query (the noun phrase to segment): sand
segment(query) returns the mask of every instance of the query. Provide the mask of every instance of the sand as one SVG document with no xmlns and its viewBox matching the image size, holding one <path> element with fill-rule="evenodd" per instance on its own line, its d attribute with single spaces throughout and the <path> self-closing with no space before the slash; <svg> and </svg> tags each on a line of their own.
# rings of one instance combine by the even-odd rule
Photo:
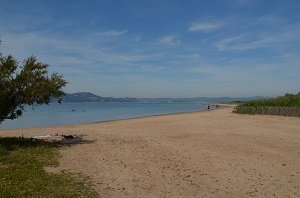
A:
<svg viewBox="0 0 300 198">
<path fill-rule="evenodd" d="M 96 189 L 101 197 L 240 197 L 300 197 L 300 118 L 273 116 L 262 116 L 240 115 L 231 113 L 232 109 L 228 108 L 220 110 L 159 116 L 82 125 L 75 125 L 37 129 L 25 129 L 0 131 L 0 136 L 12 136 L 55 133 L 72 134 L 86 134 L 87 142 L 61 148 L 60 170 L 65 169 L 83 174 L 91 177 Z"/>
</svg>

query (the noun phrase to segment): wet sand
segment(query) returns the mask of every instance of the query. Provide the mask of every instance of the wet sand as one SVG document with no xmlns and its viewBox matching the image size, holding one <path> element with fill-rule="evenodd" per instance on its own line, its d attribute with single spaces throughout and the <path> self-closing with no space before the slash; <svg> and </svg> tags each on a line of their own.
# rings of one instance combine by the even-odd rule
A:
<svg viewBox="0 0 300 198">
<path fill-rule="evenodd" d="M 238 115 L 231 112 L 231 108 L 220 110 L 157 116 L 142 118 L 99 123 L 34 129 L 21 129 L 0 131 L 0 136 L 28 136 L 42 134 L 86 134 L 87 142 L 66 147 L 60 149 L 61 154 L 59 170 L 65 169 L 83 174 L 91 177 L 96 189 L 101 197 L 253 197 L 300 197 L 300 119 L 291 117 Z"/>
</svg>

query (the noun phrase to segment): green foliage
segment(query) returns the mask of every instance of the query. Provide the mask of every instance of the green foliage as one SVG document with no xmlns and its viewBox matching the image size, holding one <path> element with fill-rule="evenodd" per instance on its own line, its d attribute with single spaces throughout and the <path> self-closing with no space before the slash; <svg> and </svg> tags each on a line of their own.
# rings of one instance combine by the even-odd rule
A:
<svg viewBox="0 0 300 198">
<path fill-rule="evenodd" d="M 0 53 L 0 123 L 5 119 L 14 119 L 22 115 L 24 109 L 24 105 L 34 105 L 47 104 L 54 98 L 58 99 L 58 102 L 61 102 L 62 97 L 65 93 L 61 90 L 67 83 L 63 78 L 61 74 L 56 73 L 48 74 L 48 65 L 37 61 L 36 57 L 32 56 L 23 61 L 23 63 L 20 67 L 18 62 L 15 58 L 10 55 L 4 56 Z"/>
<path fill-rule="evenodd" d="M 299 117 L 300 115 L 300 92 L 297 94 L 285 94 L 284 96 L 280 96 L 276 98 L 264 99 L 250 101 L 237 106 L 234 111 L 234 112 L 242 114 L 263 114 L 274 115 L 291 116 L 295 116 Z"/>
<path fill-rule="evenodd" d="M 96 192 L 91 187 L 91 185 L 86 178 L 79 177 L 73 174 L 66 172 L 62 172 L 57 174 L 49 173 L 44 170 L 44 166 L 54 166 L 58 165 L 57 156 L 58 158 L 58 149 L 53 145 L 49 143 L 37 142 L 33 142 L 29 139 L 17 138 L 0 138 L 0 197 L 69 197 L 97 197 Z"/>
<path fill-rule="evenodd" d="M 288 94 L 288 93 L 283 96 L 280 96 L 276 98 L 264 99 L 250 101 L 243 104 L 240 106 L 272 106 L 291 107 L 300 107 L 300 92 L 297 94 Z"/>
</svg>

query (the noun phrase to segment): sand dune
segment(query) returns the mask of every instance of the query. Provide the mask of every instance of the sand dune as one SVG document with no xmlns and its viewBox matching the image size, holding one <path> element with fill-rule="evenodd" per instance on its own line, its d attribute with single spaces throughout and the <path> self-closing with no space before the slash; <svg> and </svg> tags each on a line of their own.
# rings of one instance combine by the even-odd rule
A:
<svg viewBox="0 0 300 198">
<path fill-rule="evenodd" d="M 69 134 L 87 134 L 86 138 L 91 142 L 61 148 L 60 168 L 82 173 L 91 177 L 99 194 L 103 197 L 250 197 L 300 197 L 300 119 L 296 118 L 273 116 L 260 116 L 240 115 L 231 113 L 231 108 L 221 110 L 178 114 L 91 124 L 35 129 L 25 129 L 0 131 L 0 136 L 10 136 L 21 135 L 30 136 L 34 134 L 60 133 Z"/>
</svg>

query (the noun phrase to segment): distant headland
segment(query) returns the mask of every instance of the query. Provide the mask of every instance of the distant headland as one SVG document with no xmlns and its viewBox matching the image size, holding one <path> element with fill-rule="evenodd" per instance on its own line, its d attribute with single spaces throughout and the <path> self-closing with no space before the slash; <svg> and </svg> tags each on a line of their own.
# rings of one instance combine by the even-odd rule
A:
<svg viewBox="0 0 300 198">
<path fill-rule="evenodd" d="M 129 97 L 121 98 L 109 97 L 105 97 L 99 96 L 89 92 L 78 92 L 74 93 L 70 93 L 66 94 L 63 98 L 63 102 L 101 102 L 99 103 L 107 102 L 139 102 L 143 103 L 160 102 L 164 102 L 168 103 L 173 102 L 222 102 L 241 101 L 247 101 L 259 98 L 257 97 L 247 97 L 243 98 L 231 97 L 206 97 L 184 98 L 139 98 Z"/>
</svg>

